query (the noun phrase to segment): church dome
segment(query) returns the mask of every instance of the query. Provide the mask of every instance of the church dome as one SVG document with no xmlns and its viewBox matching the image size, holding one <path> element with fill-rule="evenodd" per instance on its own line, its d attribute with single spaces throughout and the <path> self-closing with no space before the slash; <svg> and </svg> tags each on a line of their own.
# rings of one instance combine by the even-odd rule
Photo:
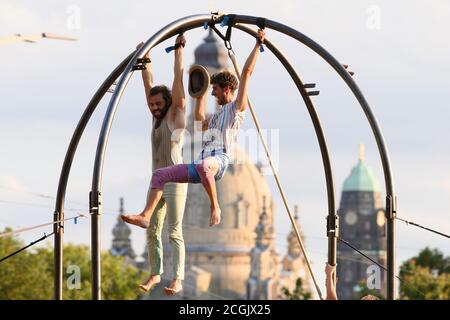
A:
<svg viewBox="0 0 450 320">
<path fill-rule="evenodd" d="M 210 69 L 210 72 L 215 72 L 222 69 L 226 67 L 228 59 L 226 48 L 218 41 L 218 37 L 214 35 L 210 28 L 208 36 L 204 38 L 204 42 L 195 49 L 194 53 L 195 59 L 195 63 L 201 65 Z"/>
<path fill-rule="evenodd" d="M 350 175 L 344 182 L 343 191 L 355 191 L 376 192 L 380 192 L 380 186 L 378 181 L 375 177 L 371 168 L 366 165 L 364 161 L 364 147 L 362 144 L 360 147 L 360 155 L 358 163 L 355 167 L 353 167 Z"/>
</svg>

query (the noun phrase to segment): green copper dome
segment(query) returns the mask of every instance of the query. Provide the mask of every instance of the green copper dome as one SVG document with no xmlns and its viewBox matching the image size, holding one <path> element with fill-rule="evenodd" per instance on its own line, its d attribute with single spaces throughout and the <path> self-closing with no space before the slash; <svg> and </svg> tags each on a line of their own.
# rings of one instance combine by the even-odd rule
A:
<svg viewBox="0 0 450 320">
<path fill-rule="evenodd" d="M 343 191 L 359 191 L 376 192 L 380 192 L 380 186 L 376 178 L 375 178 L 371 168 L 367 166 L 364 162 L 364 147 L 360 145 L 360 156 L 357 166 L 353 167 L 350 175 L 345 181 L 343 187 Z"/>
</svg>

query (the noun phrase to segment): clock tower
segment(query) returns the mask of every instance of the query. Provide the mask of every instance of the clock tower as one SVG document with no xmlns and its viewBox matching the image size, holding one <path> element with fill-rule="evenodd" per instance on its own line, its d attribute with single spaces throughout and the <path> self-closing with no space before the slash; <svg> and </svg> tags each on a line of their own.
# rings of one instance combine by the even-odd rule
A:
<svg viewBox="0 0 450 320">
<path fill-rule="evenodd" d="M 353 168 L 349 176 L 344 182 L 339 211 L 340 220 L 340 237 L 345 240 L 382 265 L 386 266 L 385 212 L 383 205 L 380 187 L 370 167 L 365 164 L 364 153 L 364 145 L 360 145 L 359 158 L 358 164 Z M 359 284 L 377 294 L 385 296 L 385 286 L 386 276 L 383 269 L 342 243 L 338 243 L 337 258 L 337 294 L 339 299 L 354 299 Z"/>
</svg>

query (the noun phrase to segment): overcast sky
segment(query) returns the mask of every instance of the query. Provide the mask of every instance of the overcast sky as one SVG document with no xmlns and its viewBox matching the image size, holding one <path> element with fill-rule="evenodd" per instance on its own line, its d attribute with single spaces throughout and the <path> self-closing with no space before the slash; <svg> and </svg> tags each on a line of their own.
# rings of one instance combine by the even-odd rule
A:
<svg viewBox="0 0 450 320">
<path fill-rule="evenodd" d="M 422 1 L 226 1 L 163 1 L 157 8 L 154 1 L 0 1 L 0 38 L 19 33 L 26 35 L 49 32 L 79 37 L 79 41 L 71 42 L 44 39 L 35 43 L 14 43 L 0 45 L 0 229 L 9 226 L 15 228 L 51 221 L 54 201 L 35 194 L 55 196 L 60 172 L 69 141 L 83 110 L 98 87 L 113 69 L 141 41 L 145 41 L 164 26 L 181 17 L 215 10 L 270 18 L 299 30 L 323 46 L 342 63 L 349 64 L 381 127 L 390 153 L 400 217 L 449 233 L 450 187 L 449 101 L 450 97 L 450 40 L 446 31 L 450 29 L 450 3 L 444 0 Z M 259 58 L 250 86 L 250 95 L 263 127 L 268 130 L 278 130 L 280 175 L 291 205 L 299 204 L 302 226 L 317 275 L 323 285 L 323 268 L 327 250 L 325 218 L 327 211 L 325 182 L 319 148 L 308 113 L 287 73 L 267 49 Z M 366 144 L 366 163 L 372 168 L 384 191 L 383 174 L 375 142 L 361 109 L 345 84 L 324 61 L 310 50 L 274 31 L 267 30 L 267 37 L 283 49 L 305 82 L 315 82 L 321 94 L 313 99 L 322 120 L 332 158 L 338 206 L 343 182 L 358 159 L 358 143 Z M 132 78 L 120 104 L 109 141 L 103 176 L 104 214 L 102 229 L 102 247 L 107 250 L 111 244 L 111 230 L 116 221 L 119 197 L 124 196 L 127 211 L 138 211 L 143 207 L 151 171 L 150 115 L 145 104 L 140 75 L 136 73 Z M 103 100 L 90 123 L 80 144 L 69 181 L 66 207 L 87 212 L 95 151 L 103 115 L 110 97 L 109 93 Z M 397 223 L 398 264 L 426 246 L 436 247 L 448 255 L 448 239 Z M 156 83 L 171 84 L 173 56 L 162 50 L 174 40 L 170 40 L 151 51 Z M 267 176 L 276 206 L 277 247 L 281 253 L 285 250 L 285 236 L 291 229 L 272 177 Z M 65 241 L 89 244 L 90 222 L 86 220 L 66 228 Z M 202 28 L 186 33 L 185 69 L 194 61 L 193 51 L 207 34 Z M 249 36 L 234 31 L 233 43 L 239 62 L 243 64 L 254 42 Z M 133 246 L 138 255 L 144 251 L 144 232 L 133 228 Z M 48 228 L 20 235 L 27 242 L 37 239 Z M 249 114 L 243 129 L 254 128 Z M 67 210 L 66 217 L 76 213 Z"/>
</svg>

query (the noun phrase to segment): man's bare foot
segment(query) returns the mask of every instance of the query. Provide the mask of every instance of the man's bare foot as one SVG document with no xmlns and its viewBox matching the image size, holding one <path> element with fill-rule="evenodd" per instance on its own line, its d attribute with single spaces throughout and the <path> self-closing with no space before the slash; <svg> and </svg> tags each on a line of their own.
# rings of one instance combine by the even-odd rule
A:
<svg viewBox="0 0 450 320">
<path fill-rule="evenodd" d="M 221 219 L 221 209 L 218 207 L 214 208 L 211 208 L 210 226 L 211 227 L 215 225 L 220 223 Z"/>
<path fill-rule="evenodd" d="M 182 284 L 180 279 L 174 279 L 169 286 L 164 288 L 164 291 L 166 295 L 175 295 L 179 293 L 182 289 Z"/>
<path fill-rule="evenodd" d="M 140 283 L 139 288 L 145 292 L 146 292 L 153 288 L 156 284 L 160 283 L 161 279 L 160 280 L 160 275 L 150 275 L 150 276 L 147 281 L 143 284 L 141 284 Z"/>
<path fill-rule="evenodd" d="M 148 228 L 149 224 L 149 222 L 147 218 L 142 214 L 138 214 L 140 215 L 121 215 L 122 220 L 125 222 L 144 228 Z"/>
</svg>

